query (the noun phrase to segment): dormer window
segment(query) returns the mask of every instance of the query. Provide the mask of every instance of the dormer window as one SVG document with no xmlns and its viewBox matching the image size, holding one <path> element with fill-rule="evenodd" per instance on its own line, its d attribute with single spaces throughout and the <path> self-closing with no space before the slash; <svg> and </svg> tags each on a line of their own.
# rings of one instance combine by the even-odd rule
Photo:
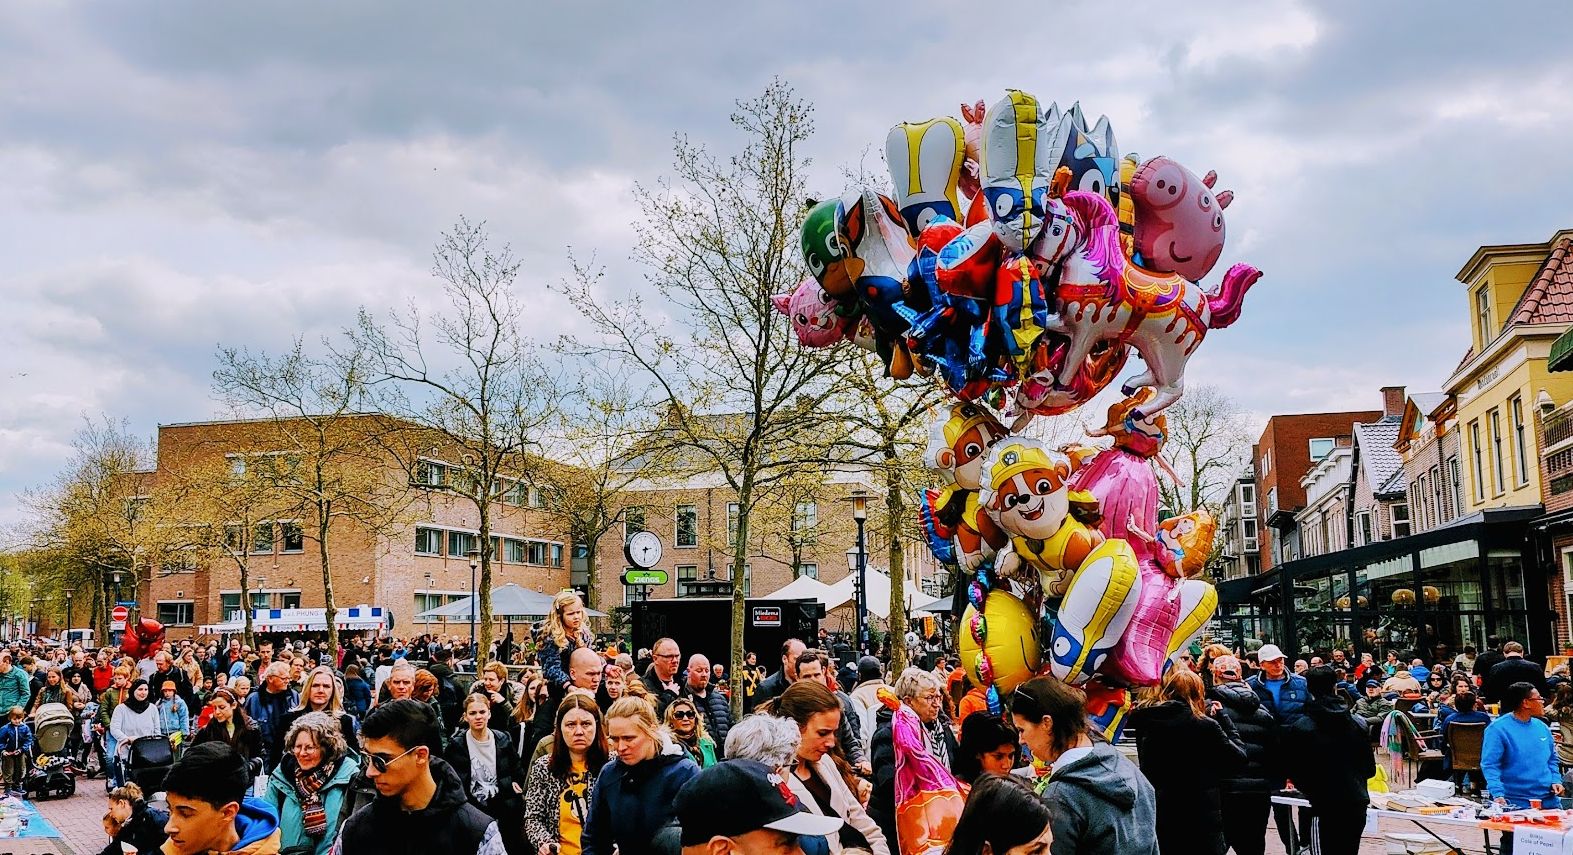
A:
<svg viewBox="0 0 1573 855">
<path fill-rule="evenodd" d="M 1492 323 L 1490 294 L 1489 287 L 1482 286 L 1475 294 L 1476 311 L 1479 324 L 1482 346 L 1491 341 L 1495 333 L 1495 329 Z"/>
</svg>

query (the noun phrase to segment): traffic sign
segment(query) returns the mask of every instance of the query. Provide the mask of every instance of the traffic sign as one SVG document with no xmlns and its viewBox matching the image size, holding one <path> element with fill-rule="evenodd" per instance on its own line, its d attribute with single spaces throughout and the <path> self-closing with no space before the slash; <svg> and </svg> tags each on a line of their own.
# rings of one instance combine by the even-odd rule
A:
<svg viewBox="0 0 1573 855">
<path fill-rule="evenodd" d="M 664 570 L 628 570 L 621 577 L 624 585 L 628 586 L 653 585 L 665 585 L 668 581 L 668 573 Z"/>
<path fill-rule="evenodd" d="M 126 606 L 118 605 L 111 611 L 111 620 L 117 622 L 125 622 L 129 617 L 129 610 Z"/>
</svg>

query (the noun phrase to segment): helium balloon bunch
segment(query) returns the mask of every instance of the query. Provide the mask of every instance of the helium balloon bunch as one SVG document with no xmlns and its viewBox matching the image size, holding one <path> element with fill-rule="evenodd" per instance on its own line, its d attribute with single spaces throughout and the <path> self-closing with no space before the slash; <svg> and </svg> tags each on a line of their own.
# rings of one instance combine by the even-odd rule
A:
<svg viewBox="0 0 1573 855">
<path fill-rule="evenodd" d="M 811 205 L 802 228 L 802 251 L 812 276 L 774 301 L 806 348 L 850 343 L 878 353 L 891 377 L 929 376 L 951 393 L 955 403 L 932 424 L 924 461 L 943 485 L 922 495 L 920 521 L 936 558 L 971 578 L 957 593 L 963 659 L 974 682 L 988 688 L 991 711 L 1021 682 L 1043 672 L 1087 690 L 1089 715 L 1111 736 L 1121 727 L 1130 688 L 1157 684 L 1173 654 L 1197 636 L 1216 608 L 1216 591 L 1198 577 L 1211 551 L 1215 522 L 1205 511 L 1159 520 L 1157 472 L 1167 428 L 1162 413 L 1182 397 L 1186 363 L 1210 331 L 1233 325 L 1261 272 L 1247 264 L 1232 265 L 1211 290 L 1201 286 L 1222 255 L 1231 191 L 1215 191 L 1216 173 L 1199 176 L 1169 157 L 1121 157 L 1107 116 L 1089 127 L 1078 103 L 1064 110 L 1017 89 L 992 104 L 962 105 L 961 116 L 895 125 L 886 137 L 889 190 L 865 187 Z M 1020 434 L 1033 418 L 1073 413 L 1113 382 L 1134 349 L 1145 369 L 1121 382 L 1123 396 L 1093 436 L 1113 439 L 1107 448 L 1078 445 L 1055 449 Z"/>
</svg>

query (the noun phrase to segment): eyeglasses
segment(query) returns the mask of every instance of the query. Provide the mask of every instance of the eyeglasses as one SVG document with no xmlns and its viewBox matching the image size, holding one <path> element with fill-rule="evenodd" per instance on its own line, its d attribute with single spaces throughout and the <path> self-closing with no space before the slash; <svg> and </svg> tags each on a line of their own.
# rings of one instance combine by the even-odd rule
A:
<svg viewBox="0 0 1573 855">
<path fill-rule="evenodd" d="M 692 719 L 696 718 L 696 713 L 692 711 L 677 710 L 679 711 L 673 711 L 672 715 L 676 719 Z"/>
<path fill-rule="evenodd" d="M 415 746 L 396 756 L 391 758 L 386 758 L 382 755 L 378 754 L 364 754 L 369 766 L 379 774 L 385 773 L 391 765 L 416 750 L 423 746 Z"/>
</svg>

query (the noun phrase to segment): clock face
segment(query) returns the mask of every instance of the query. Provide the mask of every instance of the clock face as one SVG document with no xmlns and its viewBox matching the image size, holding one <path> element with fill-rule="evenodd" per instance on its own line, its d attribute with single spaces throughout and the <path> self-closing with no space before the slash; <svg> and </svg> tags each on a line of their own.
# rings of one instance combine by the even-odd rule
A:
<svg viewBox="0 0 1573 855">
<path fill-rule="evenodd" d="M 627 545 L 627 556 L 633 564 L 643 569 L 649 569 L 659 562 L 662 554 L 662 547 L 658 536 L 648 531 L 643 531 L 635 534 L 629 538 Z"/>
</svg>

